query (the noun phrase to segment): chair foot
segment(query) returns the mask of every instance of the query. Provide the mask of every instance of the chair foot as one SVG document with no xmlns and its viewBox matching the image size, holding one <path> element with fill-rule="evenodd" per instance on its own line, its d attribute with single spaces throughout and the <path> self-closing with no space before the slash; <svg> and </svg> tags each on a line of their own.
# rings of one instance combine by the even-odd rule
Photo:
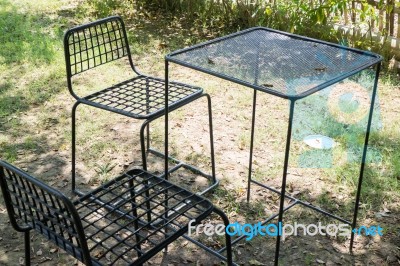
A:
<svg viewBox="0 0 400 266">
<path fill-rule="evenodd" d="M 211 184 L 202 191 L 198 192 L 197 193 L 197 194 L 202 195 L 211 191 L 219 185 L 219 180 L 215 178 L 211 175 L 205 173 L 201 170 L 193 166 L 180 161 L 174 157 L 168 156 L 169 160 L 176 164 L 176 165 L 168 169 L 168 174 L 170 174 L 176 171 L 181 168 L 187 169 L 188 170 L 209 180 Z M 149 148 L 147 152 L 161 158 L 165 158 L 165 156 L 162 152 Z M 163 173 L 158 176 L 162 177 L 166 174 Z"/>
<path fill-rule="evenodd" d="M 232 244 L 230 235 L 225 233 L 226 243 L 226 250 L 227 254 L 226 259 L 227 257 L 227 263 L 229 266 L 233 265 L 232 250 Z M 221 210 L 215 207 L 214 206 L 214 210 L 213 210 L 216 214 L 220 216 L 224 223 L 225 227 L 229 225 L 230 223 L 228 218 L 225 213 Z"/>
<path fill-rule="evenodd" d="M 30 266 L 31 265 L 30 260 L 30 231 L 25 231 L 24 234 L 25 253 L 25 264 L 26 266 Z"/>
</svg>

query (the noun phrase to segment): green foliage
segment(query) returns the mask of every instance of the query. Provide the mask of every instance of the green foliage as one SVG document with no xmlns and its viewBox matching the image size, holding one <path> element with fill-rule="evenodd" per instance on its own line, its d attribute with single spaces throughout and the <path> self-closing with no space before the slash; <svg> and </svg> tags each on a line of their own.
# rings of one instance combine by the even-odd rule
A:
<svg viewBox="0 0 400 266">
<path fill-rule="evenodd" d="M 361 1 L 361 8 L 352 8 L 352 0 L 302 0 L 280 1 L 248 0 L 129 0 L 90 0 L 89 2 L 94 10 L 94 13 L 100 17 L 120 12 L 128 16 L 136 16 L 135 10 L 153 13 L 157 16 L 163 14 L 180 21 L 184 20 L 187 27 L 194 29 L 207 29 L 210 33 L 209 38 L 254 26 L 264 26 L 284 31 L 335 42 L 354 47 L 371 50 L 382 54 L 389 60 L 391 51 L 385 47 L 384 42 L 378 42 L 372 39 L 373 23 L 379 20 L 375 7 L 366 0 Z M 353 33 L 343 33 L 334 29 L 333 24 L 338 22 L 342 23 L 351 16 L 357 17 L 357 21 L 352 23 Z M 393 6 L 380 1 L 377 8 L 385 12 L 393 11 Z M 378 33 L 384 36 L 389 35 L 385 28 Z"/>
<path fill-rule="evenodd" d="M 247 0 L 208 0 L 204 1 L 188 0 L 173 0 L 161 1 L 137 0 L 135 3 L 141 8 L 155 9 L 180 15 L 186 16 L 194 21 L 199 20 L 211 26 L 232 29 L 240 29 L 253 26 L 262 25 L 292 32 L 307 31 L 312 31 L 316 30 L 308 26 L 322 25 L 332 20 L 331 14 L 342 14 L 347 0 L 329 0 L 322 3 L 318 1 L 302 0 L 268 2 L 260 0 L 251 1 Z"/>
<path fill-rule="evenodd" d="M 126 11 L 131 7 L 132 1 L 126 0 L 89 0 L 88 3 L 92 6 L 94 10 L 96 15 L 100 17 L 105 17 L 111 15 L 115 15 L 117 10 L 122 9 L 126 10 Z"/>
</svg>

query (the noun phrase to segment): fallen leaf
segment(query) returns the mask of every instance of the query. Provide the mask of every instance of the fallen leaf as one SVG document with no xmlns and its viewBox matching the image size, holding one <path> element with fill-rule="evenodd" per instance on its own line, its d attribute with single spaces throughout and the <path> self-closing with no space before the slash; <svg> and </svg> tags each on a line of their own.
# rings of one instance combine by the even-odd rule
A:
<svg viewBox="0 0 400 266">
<path fill-rule="evenodd" d="M 164 49 L 168 46 L 165 42 L 160 42 L 162 43 L 159 43 L 158 47 L 159 45 L 159 48 Z"/>
<path fill-rule="evenodd" d="M 371 238 L 369 241 L 364 247 L 368 248 L 369 247 L 373 244 L 374 244 L 374 242 Z"/>
<path fill-rule="evenodd" d="M 25 261 L 23 257 L 19 257 L 19 263 L 20 265 L 24 265 L 25 263 L 24 264 Z"/>
<path fill-rule="evenodd" d="M 41 256 L 43 253 L 41 249 L 40 249 L 36 252 L 37 256 Z"/>
<path fill-rule="evenodd" d="M 50 249 L 50 253 L 55 253 L 57 250 L 57 248 L 52 248 L 54 249 Z"/>
<path fill-rule="evenodd" d="M 293 191 L 291 194 L 292 197 L 294 197 L 302 192 L 295 190 L 297 191 Z"/>
<path fill-rule="evenodd" d="M 267 265 L 265 264 L 264 264 L 254 259 L 253 259 L 249 261 L 249 265 L 260 266 Z"/>
<path fill-rule="evenodd" d="M 391 255 L 387 256 L 386 261 L 390 264 L 388 265 L 392 265 L 392 263 L 395 263 L 397 259 L 394 255 Z"/>
<path fill-rule="evenodd" d="M 43 263 L 47 261 L 51 261 L 53 259 L 49 257 L 42 257 L 42 258 L 39 262 L 39 263 Z"/>
<path fill-rule="evenodd" d="M 111 254 L 109 253 L 106 254 L 106 259 L 109 261 L 111 261 Z"/>
<path fill-rule="evenodd" d="M 378 218 L 389 217 L 390 215 L 384 212 L 377 212 L 376 214 L 375 212 L 375 217 Z"/>
<path fill-rule="evenodd" d="M 327 266 L 332 266 L 337 265 L 332 261 L 328 260 L 326 263 Z"/>
<path fill-rule="evenodd" d="M 316 262 L 320 264 L 325 264 L 325 262 L 323 260 L 317 259 L 316 258 Z"/>
</svg>

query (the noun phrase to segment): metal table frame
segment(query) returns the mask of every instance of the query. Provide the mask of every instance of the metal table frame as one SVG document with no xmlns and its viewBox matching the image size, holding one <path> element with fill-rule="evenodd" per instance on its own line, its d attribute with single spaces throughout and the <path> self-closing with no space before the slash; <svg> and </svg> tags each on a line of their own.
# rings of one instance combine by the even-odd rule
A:
<svg viewBox="0 0 400 266">
<path fill-rule="evenodd" d="M 377 86 L 382 58 L 380 55 L 318 40 L 261 27 L 255 27 L 206 42 L 187 48 L 172 52 L 165 57 L 165 102 L 167 107 L 168 99 L 169 65 L 170 62 L 209 74 L 250 88 L 254 89 L 253 99 L 249 165 L 247 191 L 247 200 L 249 200 L 251 182 L 280 195 L 279 213 L 273 215 L 263 222 L 263 225 L 278 216 L 278 222 L 282 222 L 283 218 L 283 213 L 298 204 L 305 206 L 345 223 L 351 225 L 352 229 L 356 228 L 358 210 L 366 157 L 373 112 L 377 90 Z M 328 212 L 307 202 L 295 198 L 286 194 L 286 183 L 289 160 L 290 146 L 292 134 L 292 128 L 295 106 L 296 101 L 297 101 L 364 70 L 375 66 L 375 78 L 372 93 L 364 144 L 362 155 L 353 216 L 353 220 L 349 221 Z M 328 46 L 367 56 L 371 58 L 367 63 L 363 65 L 345 72 L 332 79 L 317 85 L 306 91 L 296 95 L 289 95 L 258 84 L 258 65 L 256 68 L 257 73 L 253 83 L 219 72 L 211 70 L 196 64 L 186 62 L 176 58 L 177 55 L 183 54 L 215 44 L 243 35 L 249 34 L 253 31 L 262 30 L 299 40 Z M 257 91 L 261 91 L 290 101 L 289 115 L 285 151 L 281 191 L 265 185 L 251 178 L 252 172 L 252 165 L 254 142 L 255 119 L 257 95 Z M 168 155 L 168 106 L 165 113 L 165 154 Z M 278 235 L 276 240 L 275 261 L 275 265 L 278 264 L 280 244 L 280 236 Z M 352 251 L 354 240 L 354 234 L 352 231 L 350 242 L 350 253 Z M 284 202 L 285 197 L 294 201 L 285 207 Z M 165 172 L 168 172 L 168 156 L 165 156 Z M 245 235 L 234 240 L 233 243 L 237 242 L 244 238 Z M 218 253 L 225 250 L 223 247 Z"/>
</svg>

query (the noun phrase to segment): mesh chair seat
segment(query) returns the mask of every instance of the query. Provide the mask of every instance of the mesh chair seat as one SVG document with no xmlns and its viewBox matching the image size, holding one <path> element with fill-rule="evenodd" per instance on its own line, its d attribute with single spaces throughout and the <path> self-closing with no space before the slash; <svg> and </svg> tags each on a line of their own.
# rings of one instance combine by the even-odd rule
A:
<svg viewBox="0 0 400 266">
<path fill-rule="evenodd" d="M 100 91 L 84 97 L 82 102 L 114 112 L 138 119 L 148 119 L 156 115 L 162 114 L 165 109 L 165 82 L 161 79 L 141 75 L 117 84 Z M 196 87 L 181 83 L 173 82 L 169 82 L 169 107 L 172 109 L 180 106 L 195 98 L 199 97 L 203 91 L 201 87 Z"/>
<path fill-rule="evenodd" d="M 145 261 L 174 240 L 185 233 L 189 222 L 193 219 L 200 221 L 209 215 L 213 209 L 213 205 L 207 200 L 170 183 L 164 179 L 157 177 L 138 169 L 131 171 L 100 187 L 94 191 L 84 196 L 75 202 L 78 213 L 79 212 L 90 252 L 96 262 L 103 264 L 120 264 L 130 263 L 140 258 L 140 261 Z M 149 213 L 151 220 L 147 219 Z"/>
</svg>

